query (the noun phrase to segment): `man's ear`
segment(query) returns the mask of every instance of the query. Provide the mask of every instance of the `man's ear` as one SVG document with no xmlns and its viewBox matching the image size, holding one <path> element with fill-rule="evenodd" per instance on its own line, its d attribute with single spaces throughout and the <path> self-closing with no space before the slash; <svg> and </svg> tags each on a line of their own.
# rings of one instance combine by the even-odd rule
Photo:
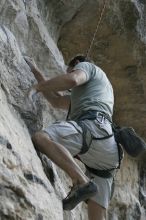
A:
<svg viewBox="0 0 146 220">
<path fill-rule="evenodd" d="M 76 65 L 81 62 L 78 60 L 76 60 L 75 65 Z"/>
</svg>

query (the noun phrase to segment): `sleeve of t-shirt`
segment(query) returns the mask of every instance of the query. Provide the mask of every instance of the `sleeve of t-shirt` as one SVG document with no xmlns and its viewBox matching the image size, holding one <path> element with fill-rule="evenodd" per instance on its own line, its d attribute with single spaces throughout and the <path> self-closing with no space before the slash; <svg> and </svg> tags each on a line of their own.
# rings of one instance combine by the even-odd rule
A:
<svg viewBox="0 0 146 220">
<path fill-rule="evenodd" d="M 92 64 L 91 64 L 87 62 L 81 62 L 77 64 L 73 69 L 73 71 L 77 70 L 81 70 L 81 71 L 85 72 L 87 81 L 90 80 L 91 76 L 92 78 L 93 71 Z"/>
</svg>

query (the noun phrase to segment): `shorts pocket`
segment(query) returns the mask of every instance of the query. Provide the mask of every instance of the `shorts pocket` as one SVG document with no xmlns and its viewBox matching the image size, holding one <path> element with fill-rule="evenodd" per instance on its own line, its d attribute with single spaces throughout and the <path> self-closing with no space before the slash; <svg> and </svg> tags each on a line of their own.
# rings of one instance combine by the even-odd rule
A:
<svg viewBox="0 0 146 220">
<path fill-rule="evenodd" d="M 96 126 L 96 130 L 97 132 L 96 133 L 99 138 L 100 138 L 112 135 L 113 131 L 112 130 L 111 124 L 106 122 L 100 123 L 96 120 L 94 122 Z"/>
</svg>

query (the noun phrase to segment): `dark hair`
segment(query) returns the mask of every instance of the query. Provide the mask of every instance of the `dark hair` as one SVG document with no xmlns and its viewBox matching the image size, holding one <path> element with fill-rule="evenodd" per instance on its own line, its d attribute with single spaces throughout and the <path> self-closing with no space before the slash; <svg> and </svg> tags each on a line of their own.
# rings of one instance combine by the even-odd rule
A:
<svg viewBox="0 0 146 220">
<path fill-rule="evenodd" d="M 74 67 L 76 65 L 76 61 L 83 62 L 91 62 L 91 60 L 87 57 L 83 55 L 78 55 L 76 56 L 72 59 L 71 60 L 68 65 L 70 67 Z"/>
</svg>

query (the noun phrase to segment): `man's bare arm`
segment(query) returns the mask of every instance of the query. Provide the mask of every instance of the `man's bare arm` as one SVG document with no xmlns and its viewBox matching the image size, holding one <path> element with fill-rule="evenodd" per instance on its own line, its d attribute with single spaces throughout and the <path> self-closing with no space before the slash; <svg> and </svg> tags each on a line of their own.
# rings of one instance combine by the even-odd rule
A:
<svg viewBox="0 0 146 220">
<path fill-rule="evenodd" d="M 86 75 L 83 71 L 79 70 L 76 70 L 76 71 L 53 78 L 52 79 L 41 82 L 33 87 L 36 92 L 42 92 L 42 93 L 47 100 L 51 103 L 53 107 L 57 108 L 68 109 L 70 104 L 70 97 L 69 95 L 63 96 L 58 92 L 70 89 L 76 86 L 78 86 L 86 82 L 87 81 L 86 76 Z"/>
<path fill-rule="evenodd" d="M 70 96 L 68 95 L 62 96 L 64 95 L 62 95 L 58 92 L 51 92 L 43 91 L 42 93 L 47 100 L 53 107 L 58 108 L 64 109 L 68 109 L 70 104 Z M 32 59 L 28 57 L 24 57 L 24 58 L 26 62 L 29 66 L 31 70 L 31 71 L 34 75 L 34 76 L 36 79 L 38 83 L 45 82 L 46 80 L 42 73 L 41 72 L 38 68 L 35 63 Z"/>
<path fill-rule="evenodd" d="M 44 81 L 46 82 L 41 82 L 35 86 L 34 85 L 34 90 L 35 88 L 37 92 L 41 92 L 45 91 L 49 92 L 50 91 L 55 92 L 60 91 L 64 91 L 72 88 L 76 86 L 78 86 L 86 82 L 87 81 L 85 72 L 84 72 L 80 70 L 75 70 L 77 71 L 72 71 L 71 73 L 60 75 L 62 76 L 58 76 L 49 80 Z"/>
<path fill-rule="evenodd" d="M 32 61 L 26 58 L 25 59 L 25 60 L 29 66 L 35 77 L 38 82 L 38 84 L 32 87 L 29 94 L 32 101 L 34 101 L 33 100 L 32 96 L 36 93 L 38 92 L 42 92 L 42 93 L 47 100 L 51 103 L 53 107 L 57 108 L 68 109 L 70 104 L 70 96 L 67 95 L 63 96 L 58 92 L 60 91 L 64 91 L 70 89 L 74 87 L 82 84 L 86 82 L 86 73 L 80 70 L 73 71 L 67 74 L 64 74 L 60 76 L 47 80 L 43 77 L 43 75 Z"/>
<path fill-rule="evenodd" d="M 75 86 L 81 85 L 82 84 L 86 82 L 86 75 L 84 71 L 80 70 L 76 70 L 71 72 L 67 74 L 64 74 L 48 80 L 45 80 L 42 73 L 39 70 L 34 62 L 28 57 L 24 57 L 24 58 L 26 62 L 29 66 L 35 77 L 38 82 L 38 84 L 32 88 L 37 90 L 37 92 L 50 91 L 54 92 L 63 91 L 73 88 Z"/>
</svg>

